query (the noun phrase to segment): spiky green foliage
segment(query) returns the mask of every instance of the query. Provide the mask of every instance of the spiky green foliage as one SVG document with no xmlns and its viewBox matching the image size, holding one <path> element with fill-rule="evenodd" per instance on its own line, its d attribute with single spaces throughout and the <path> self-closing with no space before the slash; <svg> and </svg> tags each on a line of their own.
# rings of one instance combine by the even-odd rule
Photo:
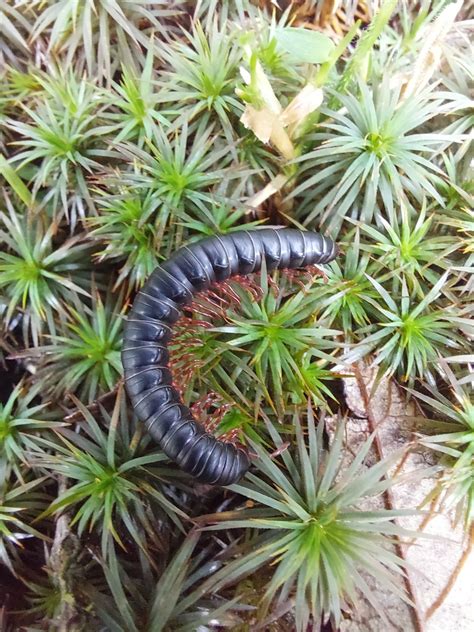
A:
<svg viewBox="0 0 474 632">
<path fill-rule="evenodd" d="M 462 294 L 470 293 L 474 288 L 474 212 L 468 208 L 463 206 L 460 210 L 457 210 L 452 213 L 452 217 L 444 216 L 440 219 L 441 223 L 454 228 L 456 232 L 456 243 L 464 255 L 462 259 L 457 262 L 458 264 L 456 268 L 461 274 L 466 283 L 461 285 L 460 290 Z"/>
<path fill-rule="evenodd" d="M 22 180 L 18 175 L 16 171 L 0 153 L 0 172 L 3 178 L 12 190 L 25 205 L 31 205 L 32 201 L 32 196 Z"/>
<path fill-rule="evenodd" d="M 284 280 L 275 294 L 269 287 L 264 273 L 261 280 L 263 299 L 257 302 L 247 293 L 243 293 L 238 314 L 228 313 L 227 318 L 228 324 L 214 330 L 225 334 L 227 344 L 249 358 L 249 365 L 253 367 L 262 385 L 269 385 L 271 389 L 270 401 L 280 412 L 285 408 L 283 384 L 296 382 L 300 391 L 318 396 L 322 393 L 315 375 L 311 375 L 312 371 L 317 373 L 317 361 L 330 362 L 334 359 L 331 354 L 336 346 L 333 339 L 340 332 L 315 323 L 312 317 L 318 300 L 317 290 L 313 293 L 304 288 L 292 296 L 287 296 Z"/>
<path fill-rule="evenodd" d="M 343 245 L 342 257 L 331 264 L 326 271 L 327 279 L 325 283 L 317 289 L 320 294 L 319 307 L 322 319 L 327 321 L 329 325 L 341 327 L 348 338 L 352 336 L 353 330 L 370 322 L 369 315 L 373 309 L 369 299 L 374 298 L 374 291 L 367 277 L 370 270 L 370 256 L 362 251 L 360 233 L 357 229 L 356 233 L 349 233 L 349 242 Z"/>
<path fill-rule="evenodd" d="M 25 36 L 31 31 L 31 25 L 22 13 L 9 2 L 5 0 L 1 0 L 0 5 L 0 23 L 2 30 L 2 39 L 0 42 L 0 52 L 5 55 L 14 59 L 15 50 L 18 49 L 23 53 L 28 50 Z"/>
<path fill-rule="evenodd" d="M 320 123 L 321 130 L 310 137 L 317 146 L 299 158 L 301 183 L 290 194 L 302 202 L 299 214 L 307 226 L 318 220 L 332 232 L 336 234 L 346 216 L 359 218 L 369 224 L 379 215 L 394 217 L 396 201 L 414 200 L 420 205 L 426 195 L 444 207 L 444 202 L 437 189 L 444 176 L 443 171 L 430 159 L 445 141 L 452 142 L 453 138 L 435 132 L 420 133 L 415 131 L 436 116 L 444 100 L 443 95 L 432 91 L 418 93 L 403 100 L 399 87 L 390 87 L 386 81 L 371 89 L 361 82 L 359 95 L 338 95 L 343 109 L 323 111 L 327 118 Z"/>
<path fill-rule="evenodd" d="M 101 133 L 97 124 L 98 106 L 100 102 L 100 94 L 95 91 L 92 85 L 71 73 L 62 72 L 56 77 L 42 79 L 43 90 L 30 106 L 23 105 L 25 120 L 10 119 L 7 125 L 20 139 L 13 143 L 21 149 L 12 156 L 12 161 L 20 171 L 28 165 L 33 165 L 31 181 L 33 194 L 41 205 L 47 205 L 54 217 L 65 214 L 73 228 L 78 217 L 85 217 L 88 207 L 94 207 L 86 181 L 86 175 L 100 167 L 97 159 L 105 152 L 98 147 Z"/>
<path fill-rule="evenodd" d="M 212 186 L 245 175 L 236 170 L 232 171 L 227 168 L 230 162 L 229 147 L 224 143 L 220 143 L 212 126 L 208 128 L 203 120 L 192 132 L 186 122 L 178 132 L 168 135 L 157 126 L 153 126 L 153 134 L 144 150 L 133 144 L 121 144 L 120 149 L 121 156 L 134 165 L 134 172 L 127 171 L 120 175 L 120 181 L 150 195 L 149 203 L 154 206 L 155 212 L 154 220 L 157 238 L 161 242 L 166 238 L 168 249 L 179 244 L 182 237 L 182 229 L 179 225 L 180 220 L 188 216 L 199 219 L 207 216 L 207 209 L 214 201 L 214 196 L 210 192 Z"/>
<path fill-rule="evenodd" d="M 16 483 L 4 480 L 0 488 L 0 561 L 15 575 L 20 566 L 20 554 L 22 547 L 22 540 L 33 538 L 48 539 L 46 535 L 33 527 L 32 522 L 41 512 L 48 500 L 48 496 L 37 489 L 45 482 L 42 476 L 28 482 Z"/>
<path fill-rule="evenodd" d="M 243 483 L 231 486 L 232 490 L 256 504 L 254 508 L 234 511 L 209 529 L 251 528 L 258 532 L 248 544 L 249 552 L 228 563 L 215 579 L 218 588 L 233 582 L 265 564 L 271 564 L 271 577 L 264 591 L 261 616 L 264 616 L 272 603 L 284 604 L 290 594 L 295 593 L 296 630 L 304 631 L 312 620 L 312 629 L 316 629 L 323 614 L 331 616 L 338 625 L 341 615 L 341 599 L 354 603 L 361 592 L 373 605 L 376 601 L 363 575 L 369 573 L 395 593 L 402 594 L 396 574 L 402 575 L 403 560 L 391 551 L 389 545 L 395 535 L 404 537 L 408 532 L 393 523 L 393 519 L 411 511 L 363 508 L 364 499 L 377 496 L 394 483 L 385 477 L 394 459 L 394 455 L 369 468 L 363 465 L 372 444 L 372 438 L 366 441 L 347 468 L 341 469 L 343 449 L 344 425 L 339 424 L 330 450 L 325 449 L 323 439 L 324 423 L 320 422 L 316 428 L 312 411 L 308 408 L 307 439 L 298 418 L 295 419 L 296 443 L 294 451 L 282 453 L 281 463 L 276 462 L 258 445 L 253 446 L 258 456 L 257 464 L 258 474 L 249 474 Z M 277 445 L 283 445 L 283 440 L 274 429 L 272 433 Z"/>
<path fill-rule="evenodd" d="M 173 372 L 177 376 L 186 404 L 198 401 L 207 393 L 216 395 L 221 403 L 226 404 L 234 409 L 231 415 L 225 417 L 225 426 L 240 427 L 246 424 L 258 409 L 261 396 L 261 386 L 255 373 L 248 364 L 248 358 L 240 358 L 234 349 L 224 341 L 218 333 L 211 330 L 212 324 L 208 321 L 217 318 L 213 311 L 215 304 L 210 311 L 207 303 L 203 311 L 201 307 L 174 339 L 171 346 Z M 257 393 L 256 401 L 252 403 L 252 394 Z M 199 324 L 199 334 L 195 324 Z M 223 358 L 225 353 L 225 363 Z"/>
<path fill-rule="evenodd" d="M 150 2 L 119 0 L 86 0 L 79 2 L 72 0 L 48 1 L 35 22 L 32 38 L 37 39 L 48 32 L 48 52 L 64 52 L 66 65 L 71 64 L 75 58 L 81 67 L 85 65 L 91 76 L 110 78 L 119 60 L 135 65 L 137 56 L 141 57 L 141 45 L 145 47 L 154 46 L 140 26 L 143 20 L 148 26 L 148 30 L 154 30 L 165 33 L 158 16 L 173 15 L 174 11 L 166 8 L 167 3 L 155 0 Z M 37 0 L 33 4 L 41 4 Z"/>
<path fill-rule="evenodd" d="M 213 571 L 217 563 L 207 559 L 206 549 L 193 556 L 200 534 L 196 530 L 188 535 L 155 582 L 146 571 L 142 576 L 129 576 L 125 564 L 115 557 L 109 565 L 103 564 L 104 572 L 113 600 L 97 592 L 91 594 L 96 605 L 97 613 L 109 630 L 118 632 L 125 629 L 135 632 L 142 630 L 157 632 L 174 629 L 183 632 L 192 632 L 197 626 L 204 631 L 213 629 L 217 624 L 225 629 L 230 628 L 241 621 L 233 611 L 236 600 L 226 600 L 212 595 L 206 596 L 202 590 L 203 578 Z"/>
<path fill-rule="evenodd" d="M 352 622 L 356 583 L 370 601 L 359 577 L 374 573 L 376 583 L 402 567 L 378 529 L 393 537 L 401 501 L 384 478 L 377 454 L 392 450 L 383 432 L 367 466 L 351 478 L 351 446 L 321 447 L 323 428 L 305 428 L 307 400 L 320 412 L 345 407 L 346 379 L 361 361 L 378 366 L 376 385 L 384 373 L 409 386 L 403 391 L 423 408 L 422 449 L 439 462 L 434 487 L 436 509 L 446 514 L 453 506 L 465 530 L 472 525 L 472 426 L 467 405 L 471 366 L 473 269 L 471 139 L 472 107 L 468 9 L 457 2 L 365 2 L 371 22 L 355 21 L 354 2 L 157 1 L 127 0 L 0 1 L 0 627 L 32 629 L 172 630 L 271 627 L 319 629 L 322 612 Z M 120 355 L 122 323 L 137 293 L 154 268 L 179 247 L 222 232 L 283 224 L 331 233 L 342 249 L 336 260 L 322 270 L 255 275 L 219 285 L 187 307 L 170 343 L 173 380 L 196 419 L 222 439 L 245 445 L 254 456 L 250 477 L 235 490 L 204 487 L 167 462 L 123 396 Z M 370 479 L 395 507 L 393 514 L 367 509 L 353 486 Z M 194 527 L 215 519 L 220 530 L 196 536 Z M 314 454 L 324 456 L 319 469 L 307 467 Z M 336 454 L 342 465 L 334 480 L 331 470 Z M 348 433 L 364 422 L 347 420 Z"/>
<path fill-rule="evenodd" d="M 27 586 L 29 590 L 28 599 L 30 606 L 28 609 L 29 614 L 40 615 L 44 620 L 48 621 L 57 616 L 61 606 L 61 593 L 56 587 L 45 582 L 28 582 Z"/>
<path fill-rule="evenodd" d="M 422 433 L 431 433 L 421 439 L 423 445 L 441 454 L 444 470 L 439 487 L 435 487 L 435 493 L 441 493 L 441 501 L 449 507 L 455 507 L 457 519 L 470 526 L 474 519 L 474 405 L 472 397 L 472 385 L 469 380 L 470 376 L 465 376 L 466 379 L 456 377 L 449 365 L 443 362 L 443 371 L 448 381 L 449 391 L 445 394 L 438 389 L 427 385 L 425 391 L 413 391 L 413 394 L 427 411 L 429 420 L 425 418 L 417 418 Z"/>
<path fill-rule="evenodd" d="M 13 468 L 18 479 L 22 480 L 21 464 L 28 466 L 28 453 L 38 445 L 36 440 L 41 430 L 52 429 L 59 426 L 58 422 L 47 419 L 48 415 L 45 409 L 46 403 L 33 404 L 40 394 L 38 387 L 27 389 L 24 384 L 20 383 L 15 386 L 5 404 L 0 403 L 0 461 L 8 464 Z"/>
<path fill-rule="evenodd" d="M 41 215 L 20 215 L 15 211 L 11 202 L 7 198 L 8 214 L 1 213 L 0 218 L 3 228 L 0 233 L 4 248 L 0 253 L 0 285 L 8 299 L 8 307 L 4 319 L 4 326 L 8 326 L 14 315 L 21 311 L 23 315 L 23 329 L 25 341 L 30 331 L 34 342 L 38 344 L 39 335 L 44 328 L 44 324 L 48 323 L 49 331 L 55 332 L 54 312 L 64 313 L 70 291 L 86 296 L 87 276 L 84 269 L 87 262 L 83 254 L 91 247 L 78 236 L 67 239 L 58 247 L 54 242 L 57 226 L 46 221 Z M 74 273 L 74 280 L 70 277 Z"/>
<path fill-rule="evenodd" d="M 159 92 L 156 88 L 156 81 L 153 71 L 154 55 L 150 47 L 142 73 L 138 75 L 135 71 L 123 66 L 120 82 L 113 82 L 112 87 L 113 91 L 107 94 L 114 111 L 106 115 L 112 122 L 109 133 L 116 131 L 115 143 L 125 140 L 135 140 L 139 146 L 143 146 L 146 138 L 150 138 L 153 133 L 153 127 L 156 123 L 166 127 L 170 124 L 158 108 Z"/>
<path fill-rule="evenodd" d="M 122 323 L 122 316 L 111 294 L 107 295 L 104 303 L 98 293 L 94 293 L 90 307 L 77 300 L 73 300 L 68 310 L 68 317 L 62 325 L 60 334 L 52 336 L 51 344 L 40 346 L 36 352 L 42 356 L 39 376 L 44 383 L 49 385 L 47 392 L 56 397 L 75 392 L 87 402 L 93 401 L 98 394 L 113 390 L 122 373 L 120 358 Z M 60 376 L 59 380 L 53 376 Z M 119 294 L 119 306 L 121 302 Z"/>
<path fill-rule="evenodd" d="M 398 290 L 400 278 L 404 279 L 409 289 L 422 299 L 430 287 L 434 286 L 439 279 L 441 272 L 453 265 L 448 255 L 459 247 L 459 242 L 450 235 L 433 234 L 434 213 L 427 217 L 426 207 L 422 207 L 418 214 L 402 206 L 400 212 L 401 220 L 400 224 L 395 222 L 391 224 L 383 218 L 379 219 L 385 232 L 383 232 L 367 224 L 360 229 L 374 240 L 374 244 L 368 247 L 369 251 L 374 253 L 379 259 L 379 264 L 389 271 L 396 271 L 397 275 L 393 277 L 392 287 L 394 292 Z"/>
<path fill-rule="evenodd" d="M 354 77 L 361 76 L 365 74 L 371 57 L 373 57 L 373 50 L 379 38 L 387 26 L 397 4 L 396 0 L 388 0 L 380 6 L 378 6 L 374 18 L 366 31 L 361 38 L 353 55 L 349 60 L 340 80 L 338 84 L 339 90 L 345 91 Z"/>
<path fill-rule="evenodd" d="M 100 535 L 102 554 L 106 556 L 112 538 L 125 550 L 124 531 L 140 547 L 145 551 L 146 538 L 156 539 L 155 522 L 162 520 L 167 516 L 179 526 L 179 517 L 185 517 L 184 512 L 179 508 L 163 493 L 160 481 L 167 473 L 167 468 L 159 465 L 166 461 L 165 455 L 159 451 L 147 449 L 149 442 L 141 426 L 128 422 L 123 390 L 119 390 L 112 415 L 102 410 L 102 426 L 79 401 L 75 400 L 84 422 L 81 434 L 66 428 L 59 431 L 57 443 L 44 440 L 44 445 L 54 449 L 55 454 L 40 453 L 37 458 L 40 465 L 70 480 L 72 484 L 58 496 L 43 515 L 48 515 L 65 510 L 74 510 L 72 524 L 77 524 L 78 535 L 96 528 Z"/>
<path fill-rule="evenodd" d="M 258 226 L 261 222 L 257 220 L 255 221 L 246 221 L 245 211 L 240 209 L 233 209 L 230 203 L 224 203 L 222 204 L 214 204 L 209 208 L 203 209 L 203 215 L 201 220 L 195 220 L 191 216 L 182 224 L 187 228 L 193 232 L 193 240 L 206 236 L 211 236 L 217 234 L 224 234 L 239 230 L 249 230 Z"/>
<path fill-rule="evenodd" d="M 453 349 L 468 350 L 468 343 L 461 333 L 462 326 L 472 330 L 472 322 L 459 316 L 454 306 L 448 304 L 443 308 L 437 307 L 436 302 L 448 280 L 448 273 L 445 273 L 421 300 L 411 295 L 405 282 L 402 282 L 401 297 L 395 301 L 388 291 L 375 279 L 369 278 L 377 293 L 377 300 L 369 299 L 380 315 L 380 321 L 376 324 L 371 324 L 358 330 L 357 334 L 363 341 L 345 356 L 346 362 L 354 362 L 369 353 L 375 353 L 374 363 L 381 366 L 384 371 L 390 375 L 397 373 L 403 381 L 413 382 L 416 377 L 429 379 L 433 384 L 435 379 L 433 372 L 434 366 L 441 356 L 447 357 Z"/>
<path fill-rule="evenodd" d="M 103 249 L 98 255 L 99 261 L 112 260 L 124 262 L 115 285 L 119 285 L 126 279 L 131 286 L 141 286 L 159 262 L 158 257 L 161 234 L 154 220 L 157 208 L 156 202 L 150 192 L 143 195 L 135 193 L 131 187 L 121 187 L 119 193 L 114 195 L 110 194 L 102 196 L 98 199 L 99 215 L 87 219 L 87 224 L 93 229 L 90 235 L 104 245 Z"/>
<path fill-rule="evenodd" d="M 161 87 L 166 89 L 161 100 L 178 108 L 184 108 L 187 121 L 201 115 L 207 125 L 211 119 L 210 112 L 214 113 L 219 119 L 227 139 L 232 143 L 232 125 L 230 115 L 241 111 L 241 106 L 234 94 L 235 77 L 239 58 L 239 51 L 233 37 L 226 29 L 220 30 L 215 22 L 206 34 L 201 25 L 197 22 L 191 33 L 186 33 L 184 42 L 177 42 L 174 47 L 164 51 L 164 56 L 171 70 L 165 71 Z"/>
<path fill-rule="evenodd" d="M 196 302 L 190 314 L 177 326 L 177 334 L 172 342 L 171 364 L 187 403 L 202 399 L 204 393 L 218 396 L 218 403 L 228 409 L 218 427 L 223 432 L 240 429 L 240 439 L 245 442 L 246 435 L 257 439 L 255 429 L 261 429 L 262 416 L 271 411 L 283 415 L 292 404 L 305 402 L 309 395 L 318 405 L 326 406 L 333 397 L 326 383 L 338 377 L 331 370 L 337 361 L 339 345 L 337 338 L 342 332 L 326 326 L 326 322 L 317 319 L 322 286 L 314 282 L 316 276 L 296 274 L 295 278 L 276 274 L 268 278 L 265 271 L 260 275 L 256 275 L 243 287 L 237 282 L 232 282 Z"/>
</svg>

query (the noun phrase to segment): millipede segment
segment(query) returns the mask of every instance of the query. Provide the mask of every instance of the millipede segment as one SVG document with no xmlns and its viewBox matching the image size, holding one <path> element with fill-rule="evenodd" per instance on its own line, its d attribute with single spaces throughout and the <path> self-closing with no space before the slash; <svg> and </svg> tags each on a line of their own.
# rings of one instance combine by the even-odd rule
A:
<svg viewBox="0 0 474 632">
<path fill-rule="evenodd" d="M 194 418 L 190 411 L 182 402 L 179 393 L 173 385 L 173 378 L 169 363 L 168 345 L 173 332 L 173 326 L 182 314 L 183 307 L 190 304 L 196 294 L 237 275 L 245 275 L 259 271 L 264 260 L 267 270 L 304 268 L 316 264 L 326 264 L 337 256 L 338 249 L 333 241 L 317 233 L 285 228 L 264 228 L 211 237 L 181 248 L 167 261 L 155 269 L 135 300 L 125 327 L 122 355 L 126 388 L 137 415 L 168 457 L 177 463 L 180 468 L 198 480 L 210 484 L 229 485 L 238 481 L 249 468 L 250 460 L 245 449 L 220 440 L 206 431 Z"/>
</svg>

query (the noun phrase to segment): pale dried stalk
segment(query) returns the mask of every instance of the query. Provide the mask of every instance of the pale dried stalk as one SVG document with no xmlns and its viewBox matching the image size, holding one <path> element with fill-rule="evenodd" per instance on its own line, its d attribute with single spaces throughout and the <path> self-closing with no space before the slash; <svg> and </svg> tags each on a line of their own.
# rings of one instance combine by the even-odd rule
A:
<svg viewBox="0 0 474 632">
<path fill-rule="evenodd" d="M 440 45 L 452 27 L 459 12 L 463 4 L 463 0 L 458 0 L 457 2 L 449 5 L 445 8 L 431 25 L 426 28 L 424 42 L 415 64 L 410 78 L 402 91 L 402 98 L 405 99 L 414 94 L 428 83 L 440 64 L 442 51 Z"/>
<path fill-rule="evenodd" d="M 264 188 L 248 199 L 247 204 L 249 208 L 248 212 L 252 212 L 270 197 L 279 191 L 285 184 L 287 180 L 286 176 L 282 174 L 279 174 L 269 182 Z"/>
</svg>

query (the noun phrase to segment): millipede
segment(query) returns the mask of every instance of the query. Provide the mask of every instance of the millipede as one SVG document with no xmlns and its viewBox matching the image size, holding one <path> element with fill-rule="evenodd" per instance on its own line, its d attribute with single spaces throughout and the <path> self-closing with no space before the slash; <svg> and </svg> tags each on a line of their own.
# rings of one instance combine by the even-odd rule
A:
<svg viewBox="0 0 474 632">
<path fill-rule="evenodd" d="M 156 268 L 136 297 L 125 325 L 122 359 L 126 389 L 138 418 L 143 421 L 148 431 L 166 455 L 182 469 L 197 480 L 205 483 L 223 486 L 233 484 L 242 478 L 250 466 L 249 454 L 244 447 L 219 439 L 209 432 L 195 419 L 174 385 L 168 346 L 173 333 L 173 326 L 182 314 L 183 308 L 191 303 L 195 295 L 235 276 L 259 272 L 264 264 L 268 272 L 277 269 L 297 269 L 330 262 L 337 256 L 338 248 L 332 240 L 318 233 L 282 227 L 235 231 L 229 234 L 212 236 L 180 248 L 165 262 Z"/>
</svg>

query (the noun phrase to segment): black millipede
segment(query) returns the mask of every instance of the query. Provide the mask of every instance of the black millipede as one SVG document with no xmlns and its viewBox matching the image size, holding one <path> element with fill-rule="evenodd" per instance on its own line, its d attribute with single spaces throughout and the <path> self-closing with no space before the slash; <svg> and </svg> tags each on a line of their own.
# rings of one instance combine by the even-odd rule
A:
<svg viewBox="0 0 474 632">
<path fill-rule="evenodd" d="M 191 302 L 194 295 L 236 275 L 244 275 L 260 271 L 264 259 L 267 270 L 304 268 L 311 265 L 328 263 L 337 256 L 338 248 L 332 240 L 317 233 L 285 228 L 264 228 L 209 237 L 181 248 L 165 262 L 155 269 L 136 298 L 125 326 L 122 356 L 126 389 L 138 418 L 142 420 L 153 437 L 167 456 L 197 480 L 210 484 L 229 485 L 238 481 L 249 469 L 250 459 L 245 449 L 220 440 L 203 428 L 182 401 L 173 383 L 169 362 L 168 344 L 173 333 L 172 326 L 182 314 L 182 308 Z"/>
</svg>

